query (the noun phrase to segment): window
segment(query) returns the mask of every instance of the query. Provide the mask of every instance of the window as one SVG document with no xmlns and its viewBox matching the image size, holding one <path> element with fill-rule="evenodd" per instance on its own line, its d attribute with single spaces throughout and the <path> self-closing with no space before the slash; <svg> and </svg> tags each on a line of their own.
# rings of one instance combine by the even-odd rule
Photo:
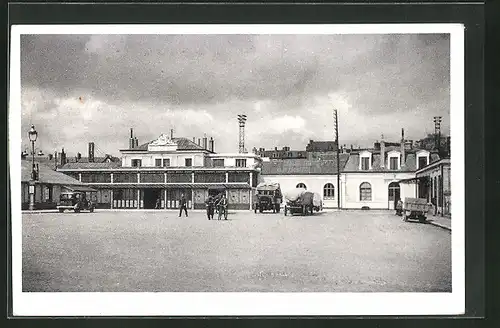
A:
<svg viewBox="0 0 500 328">
<path fill-rule="evenodd" d="M 170 165 L 170 159 L 166 158 L 168 159 L 163 159 L 163 167 L 169 167 Z"/>
<path fill-rule="evenodd" d="M 360 201 L 371 201 L 372 199 L 372 193 L 371 186 L 369 183 L 365 182 L 360 185 Z"/>
<path fill-rule="evenodd" d="M 142 165 L 142 160 L 140 159 L 132 159 L 132 163 L 131 161 L 132 167 L 141 167 Z"/>
<path fill-rule="evenodd" d="M 389 158 L 390 162 L 389 165 L 390 170 L 397 170 L 398 168 L 398 158 L 396 157 L 391 157 Z"/>
<path fill-rule="evenodd" d="M 185 166 L 187 167 L 191 167 L 192 165 L 192 159 L 190 158 L 186 158 L 185 161 Z"/>
<path fill-rule="evenodd" d="M 362 157 L 361 160 L 361 169 L 364 170 L 369 170 L 369 157 Z"/>
<path fill-rule="evenodd" d="M 418 169 L 422 168 L 428 165 L 427 158 L 428 157 L 421 156 L 419 157 L 418 158 Z"/>
<path fill-rule="evenodd" d="M 246 159 L 236 159 L 236 167 L 246 167 Z"/>
<path fill-rule="evenodd" d="M 162 165 L 162 159 L 155 159 L 155 166 L 157 167 L 161 167 Z"/>
<path fill-rule="evenodd" d="M 334 194 L 335 188 L 333 184 L 329 183 L 326 183 L 323 189 L 324 198 L 334 198 Z"/>
<path fill-rule="evenodd" d="M 400 187 L 399 183 L 395 182 L 393 182 L 389 184 L 389 201 L 394 201 L 399 199 L 400 195 Z"/>
<path fill-rule="evenodd" d="M 307 189 L 306 185 L 304 183 L 300 183 L 298 184 L 297 184 L 296 188 L 300 188 Z"/>
<path fill-rule="evenodd" d="M 216 167 L 224 167 L 224 159 L 213 159 L 213 166 Z"/>
</svg>

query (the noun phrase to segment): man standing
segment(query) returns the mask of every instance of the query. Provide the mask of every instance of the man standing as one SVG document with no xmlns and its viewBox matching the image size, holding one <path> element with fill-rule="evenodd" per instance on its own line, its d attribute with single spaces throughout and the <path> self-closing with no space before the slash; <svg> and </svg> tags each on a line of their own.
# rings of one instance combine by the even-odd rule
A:
<svg viewBox="0 0 500 328">
<path fill-rule="evenodd" d="M 213 219 L 214 215 L 214 206 L 215 206 L 213 197 L 211 196 L 210 195 L 206 201 L 206 205 L 207 213 L 208 220 L 209 220 Z"/>
<path fill-rule="evenodd" d="M 186 217 L 188 217 L 187 208 L 187 202 L 184 194 L 181 194 L 180 207 L 179 217 L 181 217 L 183 209 L 185 212 Z"/>
</svg>

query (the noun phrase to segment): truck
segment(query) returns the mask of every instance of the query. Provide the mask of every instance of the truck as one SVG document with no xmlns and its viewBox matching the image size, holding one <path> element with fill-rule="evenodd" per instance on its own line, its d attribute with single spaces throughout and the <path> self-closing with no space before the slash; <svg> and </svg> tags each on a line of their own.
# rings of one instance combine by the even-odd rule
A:
<svg viewBox="0 0 500 328">
<path fill-rule="evenodd" d="M 262 182 L 257 185 L 256 190 L 256 194 L 254 211 L 256 214 L 258 210 L 260 214 L 261 212 L 271 210 L 275 213 L 279 213 L 282 201 L 282 195 L 280 185 L 279 183 L 267 182 Z"/>
<path fill-rule="evenodd" d="M 428 203 L 426 199 L 414 198 L 405 198 L 403 210 L 403 221 L 407 222 L 409 220 L 417 220 L 422 223 L 425 223 L 427 219 L 426 214 L 432 209 L 432 205 Z"/>
<path fill-rule="evenodd" d="M 284 211 L 285 217 L 289 212 L 292 216 L 294 214 L 309 215 L 314 213 L 314 211 L 318 212 L 323 210 L 323 206 L 321 197 L 319 193 L 311 192 L 301 188 L 297 188 L 290 191 L 285 194 L 286 203 Z"/>
</svg>

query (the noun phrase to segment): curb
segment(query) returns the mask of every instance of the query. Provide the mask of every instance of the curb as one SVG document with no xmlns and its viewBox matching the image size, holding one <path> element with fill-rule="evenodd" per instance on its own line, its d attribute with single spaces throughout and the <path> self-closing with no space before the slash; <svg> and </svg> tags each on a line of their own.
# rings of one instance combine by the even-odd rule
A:
<svg viewBox="0 0 500 328">
<path fill-rule="evenodd" d="M 445 225 L 435 222 L 430 222 L 428 223 L 437 227 L 439 227 L 446 230 L 451 231 L 451 227 L 449 227 Z"/>
</svg>

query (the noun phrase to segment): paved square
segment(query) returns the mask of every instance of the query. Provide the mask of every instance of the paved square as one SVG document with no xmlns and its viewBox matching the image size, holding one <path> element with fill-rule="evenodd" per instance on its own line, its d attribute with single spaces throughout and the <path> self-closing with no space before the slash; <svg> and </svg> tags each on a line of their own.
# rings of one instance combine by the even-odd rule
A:
<svg viewBox="0 0 500 328">
<path fill-rule="evenodd" d="M 191 212 L 188 218 L 179 218 L 178 213 L 171 211 L 143 212 L 126 212 L 98 211 L 94 213 L 71 213 L 23 214 L 23 291 L 106 292 L 118 291 L 123 292 L 181 292 L 393 292 L 451 292 L 451 233 L 431 225 L 405 222 L 388 212 L 366 211 L 323 212 L 309 217 L 285 217 L 281 214 L 255 214 L 251 212 L 230 213 L 228 221 L 208 221 L 203 212 Z"/>
</svg>

